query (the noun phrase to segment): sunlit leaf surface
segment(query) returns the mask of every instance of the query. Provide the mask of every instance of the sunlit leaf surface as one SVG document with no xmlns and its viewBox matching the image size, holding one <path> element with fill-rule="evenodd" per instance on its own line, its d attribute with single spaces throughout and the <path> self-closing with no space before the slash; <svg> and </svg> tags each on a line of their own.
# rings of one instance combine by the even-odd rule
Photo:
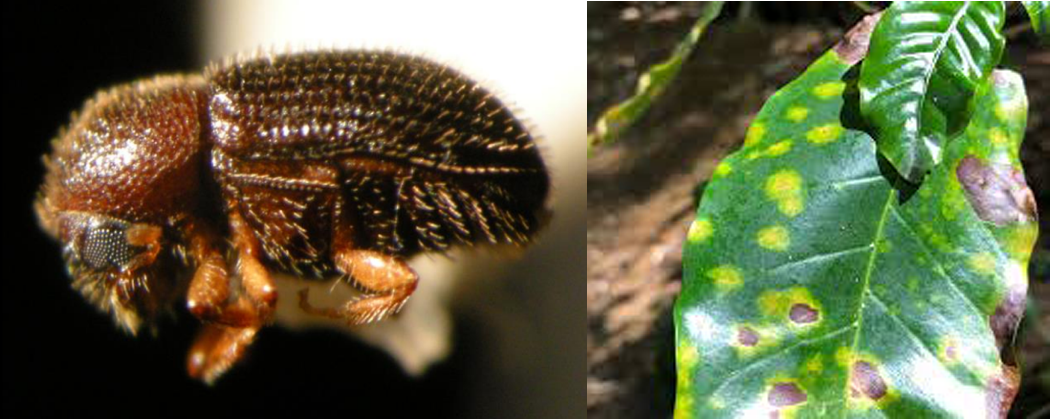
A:
<svg viewBox="0 0 1050 419">
<path fill-rule="evenodd" d="M 1050 1 L 1025 1 L 1023 2 L 1031 21 L 1033 30 L 1040 36 L 1041 41 L 1045 44 L 1050 45 Z"/>
<path fill-rule="evenodd" d="M 747 417 L 997 417 L 1005 414 L 1019 384 L 1016 370 L 1000 361 L 1000 348 L 1011 339 L 1023 309 L 1028 258 L 1037 233 L 1034 202 L 1024 180 L 1017 154 L 1024 130 L 1027 102 L 1019 74 L 998 70 L 978 90 L 976 111 L 967 130 L 945 147 L 942 160 L 917 191 L 893 188 L 886 165 L 878 163 L 874 139 L 857 129 L 855 72 L 832 50 L 767 102 L 747 132 L 745 146 L 720 163 L 707 187 L 685 243 L 683 288 L 675 309 L 678 383 L 675 416 L 680 418 Z"/>
<path fill-rule="evenodd" d="M 870 50 L 864 62 L 860 78 L 861 110 L 878 141 L 879 150 L 905 178 L 915 183 L 920 182 L 927 171 L 940 161 L 946 142 L 965 127 L 971 115 L 973 94 L 999 62 L 1004 47 L 1004 39 L 1000 32 L 1004 19 L 1004 2 L 896 2 L 887 10 L 872 36 Z"/>
</svg>

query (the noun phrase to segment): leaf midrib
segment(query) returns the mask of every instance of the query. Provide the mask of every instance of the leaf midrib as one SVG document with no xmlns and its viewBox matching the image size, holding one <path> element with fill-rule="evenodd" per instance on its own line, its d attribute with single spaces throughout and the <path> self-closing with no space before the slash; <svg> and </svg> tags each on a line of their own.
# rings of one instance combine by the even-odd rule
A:
<svg viewBox="0 0 1050 419">
<path fill-rule="evenodd" d="M 925 104 L 926 104 L 932 75 L 936 72 L 937 65 L 943 52 L 947 49 L 947 45 L 951 38 L 951 33 L 953 33 L 959 22 L 969 9 L 971 4 L 968 0 L 958 11 L 947 29 L 942 35 L 940 43 L 934 52 L 934 56 L 923 78 L 922 93 L 917 116 L 917 128 L 916 137 L 923 137 L 923 119 Z M 913 156 L 914 162 L 918 156 Z M 918 148 L 912 151 L 917 153 Z"/>
<path fill-rule="evenodd" d="M 853 340 L 850 346 L 850 354 L 856 353 L 856 348 L 863 325 L 863 311 L 865 304 L 866 295 L 869 291 L 869 284 L 875 261 L 877 254 L 877 248 L 876 243 L 883 237 L 885 224 L 891 209 L 895 195 L 895 190 L 890 188 L 887 194 L 888 195 L 873 238 L 870 247 L 871 253 L 868 260 L 863 280 L 860 296 L 855 312 L 856 316 Z M 847 397 L 849 382 L 849 375 L 847 372 L 845 381 L 843 385 L 843 397 Z M 846 366 L 848 372 L 850 365 Z"/>
</svg>

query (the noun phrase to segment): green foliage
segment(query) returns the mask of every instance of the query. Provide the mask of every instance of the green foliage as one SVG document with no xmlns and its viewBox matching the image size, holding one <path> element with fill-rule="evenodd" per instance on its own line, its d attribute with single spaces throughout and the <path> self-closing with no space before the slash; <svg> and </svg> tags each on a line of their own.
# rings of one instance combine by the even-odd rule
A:
<svg viewBox="0 0 1050 419">
<path fill-rule="evenodd" d="M 606 110 L 596 123 L 595 131 L 588 135 L 588 149 L 614 140 L 647 111 L 649 107 L 675 78 L 679 72 L 682 65 L 688 58 L 697 42 L 708 26 L 720 13 L 723 2 L 713 1 L 706 4 L 701 15 L 685 38 L 678 44 L 673 54 L 665 61 L 652 66 L 640 76 L 634 96 Z"/>
<path fill-rule="evenodd" d="M 1027 281 L 1025 269 L 1038 230 L 1030 193 L 1024 185 L 1018 153 L 1025 126 L 1027 103 L 1020 75 L 1000 70 L 981 82 L 984 66 L 908 59 L 900 66 L 935 66 L 933 87 L 976 80 L 975 111 L 961 135 L 944 145 L 941 161 L 916 191 L 900 181 L 878 156 L 873 138 L 859 128 L 856 69 L 830 50 L 804 73 L 770 98 L 749 128 L 743 148 L 721 162 L 706 189 L 685 243 L 683 289 L 675 308 L 678 381 L 675 417 L 861 417 L 931 417 L 996 416 L 1007 410 L 1018 384 L 1016 371 L 1000 362 L 1000 349 L 1012 336 L 1023 307 Z M 945 38 L 950 53 L 958 55 L 964 45 Z M 970 29 L 951 36 L 972 39 Z M 900 116 L 899 109 L 883 108 L 890 116 Z M 968 10 L 958 20 L 970 19 Z"/>
<path fill-rule="evenodd" d="M 1000 32 L 1004 19 L 1004 6 L 1002 2 L 917 2 L 895 2 L 885 13 L 872 36 L 872 42 L 860 75 L 861 111 L 871 126 L 880 151 L 904 177 L 914 183 L 919 183 L 928 170 L 941 161 L 941 155 L 947 141 L 965 127 L 972 112 L 972 96 L 1001 58 L 1005 40 Z"/>
<path fill-rule="evenodd" d="M 1041 41 L 1045 44 L 1050 44 L 1050 1 L 1025 1 L 1023 2 L 1031 21 L 1033 29 L 1040 37 Z"/>
</svg>

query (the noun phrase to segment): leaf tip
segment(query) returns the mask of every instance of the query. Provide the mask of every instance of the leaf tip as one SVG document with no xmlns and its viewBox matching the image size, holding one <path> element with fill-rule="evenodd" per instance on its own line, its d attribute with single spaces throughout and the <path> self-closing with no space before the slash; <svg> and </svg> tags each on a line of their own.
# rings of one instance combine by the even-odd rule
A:
<svg viewBox="0 0 1050 419">
<path fill-rule="evenodd" d="M 862 20 L 850 29 L 839 43 L 835 45 L 833 49 L 842 61 L 850 65 L 854 65 L 866 56 L 870 42 L 871 34 L 883 13 L 883 11 L 865 16 Z"/>
</svg>

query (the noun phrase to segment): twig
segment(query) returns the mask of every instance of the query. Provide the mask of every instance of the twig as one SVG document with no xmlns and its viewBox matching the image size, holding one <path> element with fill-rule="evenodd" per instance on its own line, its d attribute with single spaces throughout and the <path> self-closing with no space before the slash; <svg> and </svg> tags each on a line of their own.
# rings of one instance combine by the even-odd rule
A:
<svg viewBox="0 0 1050 419">
<path fill-rule="evenodd" d="M 652 66 L 638 78 L 635 96 L 607 109 L 598 120 L 592 133 L 588 133 L 588 156 L 593 148 L 614 141 L 620 133 L 635 122 L 663 92 L 674 79 L 708 25 L 720 14 L 723 2 L 717 1 L 707 3 L 698 19 L 684 39 L 680 41 L 671 57 L 665 61 Z"/>
<path fill-rule="evenodd" d="M 853 4 L 862 11 L 867 14 L 873 13 L 879 11 L 879 9 L 865 1 L 852 1 L 852 5 Z"/>
</svg>

